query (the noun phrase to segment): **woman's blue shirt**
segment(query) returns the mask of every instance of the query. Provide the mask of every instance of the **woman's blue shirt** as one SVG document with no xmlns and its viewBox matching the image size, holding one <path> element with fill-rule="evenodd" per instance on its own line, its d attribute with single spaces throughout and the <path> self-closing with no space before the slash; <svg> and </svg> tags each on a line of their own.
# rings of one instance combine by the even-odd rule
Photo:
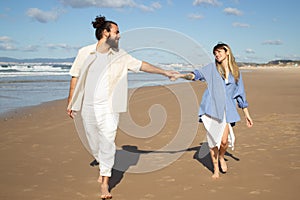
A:
<svg viewBox="0 0 300 200">
<path fill-rule="evenodd" d="M 240 74 L 238 82 L 236 83 L 232 74 L 230 72 L 229 74 L 227 83 L 223 78 L 216 77 L 213 79 L 210 77 L 215 76 L 220 76 L 216 69 L 215 64 L 212 64 L 196 70 L 193 72 L 195 75 L 195 80 L 205 81 L 208 85 L 213 84 L 206 89 L 202 97 L 202 100 L 200 106 L 199 112 L 199 116 L 206 114 L 213 117 L 218 118 L 214 113 L 214 109 L 219 109 L 218 113 L 226 113 L 226 123 L 233 123 L 239 121 L 240 117 L 237 111 L 237 106 L 240 108 L 244 108 L 248 107 L 248 101 L 247 103 L 241 72 Z M 215 84 L 215 80 L 221 80 L 222 84 Z M 211 69 L 207 70 L 207 68 L 215 68 L 215 69 Z M 221 108 L 224 111 L 220 111 Z"/>
</svg>

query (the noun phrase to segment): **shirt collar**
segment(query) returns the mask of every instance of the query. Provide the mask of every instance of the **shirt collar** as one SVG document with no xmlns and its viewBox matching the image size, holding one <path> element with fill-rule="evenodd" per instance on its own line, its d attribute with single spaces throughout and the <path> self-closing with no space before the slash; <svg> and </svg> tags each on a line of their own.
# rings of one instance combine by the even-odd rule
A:
<svg viewBox="0 0 300 200">
<path fill-rule="evenodd" d="M 110 48 L 108 52 L 108 55 L 112 54 L 113 55 L 114 55 L 119 52 L 119 48 Z M 96 52 L 97 42 L 94 46 L 94 49 L 89 53 L 91 54 L 95 54 Z"/>
</svg>

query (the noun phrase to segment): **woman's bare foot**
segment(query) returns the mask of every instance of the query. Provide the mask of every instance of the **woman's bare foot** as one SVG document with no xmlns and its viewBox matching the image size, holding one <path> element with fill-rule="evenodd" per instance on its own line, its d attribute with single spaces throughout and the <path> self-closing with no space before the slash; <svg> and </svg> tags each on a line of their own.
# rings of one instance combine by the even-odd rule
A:
<svg viewBox="0 0 300 200">
<path fill-rule="evenodd" d="M 224 158 L 220 158 L 220 164 L 222 172 L 226 173 L 228 169 L 227 166 L 226 162 Z"/>
<path fill-rule="evenodd" d="M 112 196 L 109 191 L 109 187 L 108 184 L 102 183 L 101 186 L 101 199 L 112 199 Z"/>
</svg>

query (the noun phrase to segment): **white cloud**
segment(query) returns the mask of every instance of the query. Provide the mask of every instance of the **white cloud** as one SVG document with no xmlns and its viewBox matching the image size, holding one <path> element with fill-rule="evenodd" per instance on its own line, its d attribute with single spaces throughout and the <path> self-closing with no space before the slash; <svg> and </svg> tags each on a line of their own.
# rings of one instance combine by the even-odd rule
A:
<svg viewBox="0 0 300 200">
<path fill-rule="evenodd" d="M 249 54 L 245 56 L 239 55 L 238 56 L 236 55 L 235 57 L 238 62 L 242 62 L 257 63 L 255 62 L 259 63 L 262 63 L 264 59 L 263 57 L 252 54 Z"/>
<path fill-rule="evenodd" d="M 12 40 L 10 37 L 6 36 L 0 36 L 0 42 L 5 42 L 5 43 L 13 41 Z"/>
<path fill-rule="evenodd" d="M 252 49 L 249 48 L 244 51 L 248 54 L 255 54 L 255 51 Z"/>
<path fill-rule="evenodd" d="M 28 52 L 37 52 L 39 48 L 39 45 L 30 45 L 26 47 L 23 49 L 23 51 Z"/>
<path fill-rule="evenodd" d="M 160 3 L 159 2 L 155 2 L 153 3 L 152 3 L 151 7 L 153 7 L 155 9 L 160 9 L 162 7 Z"/>
<path fill-rule="evenodd" d="M 17 49 L 13 44 L 7 43 L 0 43 L 0 50 L 8 51 L 12 50 L 16 50 Z"/>
<path fill-rule="evenodd" d="M 93 7 L 118 8 L 129 7 L 133 7 L 137 4 L 132 0 L 60 0 L 61 3 L 67 6 L 70 6 L 74 8 L 78 8 Z"/>
<path fill-rule="evenodd" d="M 284 60 L 282 59 L 287 60 L 300 60 L 300 55 L 293 54 L 285 55 L 276 55 L 278 54 L 275 55 L 276 59 L 281 59 Z"/>
<path fill-rule="evenodd" d="M 143 4 L 138 4 L 133 0 L 60 0 L 60 1 L 63 5 L 72 7 L 73 8 L 85 8 L 89 7 L 108 8 L 119 8 L 132 7 L 141 9 L 142 11 L 151 12 L 157 9 L 161 8 L 161 4 L 159 2 L 155 2 L 153 3 L 149 6 L 147 6 Z"/>
<path fill-rule="evenodd" d="M 39 22 L 43 23 L 47 23 L 51 21 L 56 21 L 58 18 L 61 12 L 60 10 L 47 11 L 43 11 L 37 8 L 29 8 L 26 13 L 27 15 L 28 16 L 38 21 Z"/>
<path fill-rule="evenodd" d="M 199 14 L 190 14 L 189 13 L 188 18 L 192 19 L 196 19 L 196 20 L 205 18 L 201 15 Z"/>
<path fill-rule="evenodd" d="M 238 4 L 241 2 L 238 0 L 231 0 L 233 3 Z"/>
<path fill-rule="evenodd" d="M 4 19 L 8 17 L 7 16 L 6 14 L 1 14 L 0 12 L 0 19 Z"/>
<path fill-rule="evenodd" d="M 240 15 L 244 14 L 239 10 L 235 8 L 231 8 L 229 7 L 227 8 L 226 8 L 223 10 L 225 14 L 230 15 L 242 16 Z"/>
<path fill-rule="evenodd" d="M 261 43 L 264 45 L 281 45 L 284 43 L 280 40 L 267 40 Z"/>
<path fill-rule="evenodd" d="M 251 26 L 248 24 L 243 23 L 235 22 L 232 24 L 232 26 L 237 27 L 245 28 L 249 28 Z"/>
<path fill-rule="evenodd" d="M 172 6 L 173 5 L 173 1 L 171 0 L 167 0 L 167 4 Z"/>
<path fill-rule="evenodd" d="M 71 50 L 78 50 L 79 47 L 72 46 L 67 44 L 62 44 L 62 43 L 60 44 L 47 44 L 46 46 L 48 49 L 53 50 L 64 49 L 68 51 Z"/>
<path fill-rule="evenodd" d="M 205 5 L 206 3 L 206 5 L 219 6 L 223 4 L 217 0 L 194 0 L 193 4 L 194 6 L 203 5 L 201 4 Z"/>
<path fill-rule="evenodd" d="M 17 49 L 13 43 L 14 43 L 13 39 L 7 36 L 0 36 L 0 50 L 6 51 L 15 50 Z"/>
<path fill-rule="evenodd" d="M 161 8 L 162 7 L 160 3 L 159 2 L 155 2 L 153 3 L 149 6 L 143 5 L 137 5 L 136 7 L 140 8 L 142 11 L 148 12 L 152 12 L 156 10 Z"/>
</svg>

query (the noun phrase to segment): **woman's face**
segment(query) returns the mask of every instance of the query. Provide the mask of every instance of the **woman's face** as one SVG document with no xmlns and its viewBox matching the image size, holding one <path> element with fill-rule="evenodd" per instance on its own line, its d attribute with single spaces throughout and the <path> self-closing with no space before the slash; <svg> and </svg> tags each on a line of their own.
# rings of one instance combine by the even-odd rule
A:
<svg viewBox="0 0 300 200">
<path fill-rule="evenodd" d="M 226 49 L 221 48 L 220 49 L 216 49 L 214 52 L 214 54 L 215 58 L 218 63 L 222 63 L 223 61 L 227 59 L 228 53 L 224 50 Z"/>
</svg>

